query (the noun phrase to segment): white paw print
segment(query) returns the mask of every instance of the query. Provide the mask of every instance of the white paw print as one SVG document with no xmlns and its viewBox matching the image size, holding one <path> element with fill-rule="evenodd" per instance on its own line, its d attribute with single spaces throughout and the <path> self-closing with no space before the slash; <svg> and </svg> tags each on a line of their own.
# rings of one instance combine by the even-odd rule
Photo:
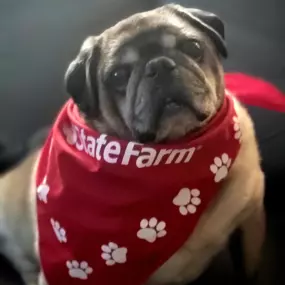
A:
<svg viewBox="0 0 285 285">
<path fill-rule="evenodd" d="M 196 212 L 197 208 L 201 203 L 201 199 L 199 198 L 200 194 L 200 192 L 198 189 L 194 189 L 190 190 L 189 188 L 182 188 L 179 192 L 177 196 L 173 199 L 173 204 L 180 207 L 179 208 L 181 215 L 187 215 L 188 213 L 193 214 Z"/>
<path fill-rule="evenodd" d="M 149 221 L 146 219 L 141 220 L 140 224 L 140 228 L 141 228 L 137 233 L 137 237 L 141 239 L 143 239 L 151 243 L 155 242 L 157 238 L 159 238 L 164 237 L 167 233 L 165 229 L 166 225 L 166 223 L 162 221 L 159 222 L 159 224 L 157 219 L 153 217 Z"/>
<path fill-rule="evenodd" d="M 60 243 L 65 243 L 67 242 L 66 233 L 65 229 L 64 228 L 60 226 L 59 222 L 54 220 L 54 219 L 51 218 L 50 221 L 57 238 L 58 239 Z"/>
<path fill-rule="evenodd" d="M 241 136 L 242 136 L 240 128 L 240 124 L 237 116 L 235 116 L 233 117 L 234 125 L 234 132 L 235 130 L 234 138 L 237 140 L 241 141 Z"/>
<path fill-rule="evenodd" d="M 69 273 L 70 277 L 79 279 L 84 280 L 88 279 L 88 275 L 92 273 L 93 271 L 94 270 L 90 267 L 86 261 L 79 262 L 75 260 L 71 261 L 68 261 L 67 260 L 66 265 L 69 270 Z"/>
<path fill-rule="evenodd" d="M 37 192 L 39 200 L 45 202 L 43 203 L 47 203 L 48 202 L 47 198 L 48 192 L 49 194 L 50 189 L 49 185 L 46 183 L 47 179 L 47 178 L 46 176 L 43 180 L 43 181 L 37 188 Z"/>
<path fill-rule="evenodd" d="M 73 145 L 76 143 L 77 139 L 77 135 L 76 133 L 72 128 L 65 125 L 62 130 L 66 138 L 66 140 L 68 144 Z"/>
<path fill-rule="evenodd" d="M 215 174 L 214 181 L 216 182 L 220 182 L 221 180 L 225 179 L 228 174 L 228 171 L 231 164 L 231 160 L 228 155 L 229 154 L 224 153 L 221 157 L 216 157 L 214 158 L 214 162 L 211 166 L 210 164 L 210 169 L 213 174 Z"/>
<path fill-rule="evenodd" d="M 110 241 L 108 245 L 102 245 L 102 247 L 101 248 L 103 253 L 102 253 L 101 257 L 106 261 L 106 265 L 111 266 L 117 263 L 119 263 L 121 264 L 126 262 L 127 260 L 127 248 L 123 247 L 117 247 L 119 246 L 115 243 L 111 242 Z"/>
</svg>

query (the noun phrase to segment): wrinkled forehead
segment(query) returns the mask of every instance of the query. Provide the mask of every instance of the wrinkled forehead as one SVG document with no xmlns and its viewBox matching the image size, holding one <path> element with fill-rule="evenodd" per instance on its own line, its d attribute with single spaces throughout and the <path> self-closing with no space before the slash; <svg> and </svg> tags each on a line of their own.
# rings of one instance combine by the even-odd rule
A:
<svg viewBox="0 0 285 285">
<path fill-rule="evenodd" d="M 187 38 L 203 39 L 205 37 L 202 32 L 195 27 L 190 25 L 180 18 L 174 15 L 161 14 L 157 13 L 150 13 L 148 12 L 135 15 L 119 23 L 113 27 L 105 31 L 103 35 L 103 43 L 102 48 L 104 56 L 104 64 L 106 68 L 117 63 L 124 63 L 129 64 L 134 63 L 141 59 L 160 53 L 166 49 L 175 49 L 180 41 Z"/>
</svg>

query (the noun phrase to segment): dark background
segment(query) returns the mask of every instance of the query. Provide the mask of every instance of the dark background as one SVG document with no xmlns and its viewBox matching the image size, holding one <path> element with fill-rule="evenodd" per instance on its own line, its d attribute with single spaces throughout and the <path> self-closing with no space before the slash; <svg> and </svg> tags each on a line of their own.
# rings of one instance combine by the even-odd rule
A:
<svg viewBox="0 0 285 285">
<path fill-rule="evenodd" d="M 63 76 L 66 68 L 77 52 L 82 42 L 88 35 L 98 33 L 122 18 L 135 12 L 150 9 L 167 2 L 146 0 L 51 0 L 47 1 L 31 0 L 20 1 L 12 0 L 0 0 L 0 135 L 10 138 L 12 142 L 20 142 L 26 139 L 39 128 L 51 123 L 59 108 L 67 97 L 63 89 Z M 225 63 L 226 70 L 237 70 L 259 76 L 273 82 L 285 92 L 285 0 L 206 0 L 188 1 L 178 1 L 186 6 L 207 9 L 219 14 L 226 24 L 226 35 L 229 51 L 229 58 Z M 264 166 L 269 177 L 268 187 L 273 197 L 269 213 L 269 227 L 262 271 L 259 284 L 285 284 L 285 245 L 283 201 L 278 195 L 285 189 L 285 185 L 281 186 L 276 185 L 285 174 L 285 152 L 282 147 L 285 143 L 284 137 L 269 141 L 268 136 L 272 137 L 273 125 L 279 124 L 278 133 L 285 130 L 285 121 L 284 114 L 261 113 L 253 108 L 251 112 L 257 123 L 257 132 L 260 139 Z M 206 275 L 197 283 L 202 284 L 234 284 L 230 266 L 230 261 L 227 254 L 223 254 Z M 4 277 L 13 274 L 0 261 L 0 285 L 10 284 Z"/>
</svg>

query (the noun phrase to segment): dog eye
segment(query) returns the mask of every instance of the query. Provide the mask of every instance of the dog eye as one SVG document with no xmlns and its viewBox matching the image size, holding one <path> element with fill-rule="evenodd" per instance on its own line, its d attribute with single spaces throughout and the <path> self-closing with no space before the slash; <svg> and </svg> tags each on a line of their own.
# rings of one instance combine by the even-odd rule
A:
<svg viewBox="0 0 285 285">
<path fill-rule="evenodd" d="M 130 69 L 125 67 L 123 68 L 119 68 L 111 72 L 110 76 L 109 81 L 113 89 L 114 88 L 116 91 L 121 92 L 125 92 L 128 82 L 130 75 Z"/>
<path fill-rule="evenodd" d="M 184 52 L 194 59 L 196 60 L 200 60 L 202 58 L 203 54 L 203 50 L 201 45 L 198 40 L 190 39 L 192 40 L 188 40 L 184 42 L 183 42 L 182 46 L 183 52 Z"/>
</svg>

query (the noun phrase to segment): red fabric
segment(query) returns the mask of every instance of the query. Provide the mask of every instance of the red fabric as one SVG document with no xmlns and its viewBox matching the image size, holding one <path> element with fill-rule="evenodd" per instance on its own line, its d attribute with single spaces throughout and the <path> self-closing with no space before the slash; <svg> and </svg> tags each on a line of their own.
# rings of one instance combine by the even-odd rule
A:
<svg viewBox="0 0 285 285">
<path fill-rule="evenodd" d="M 225 84 L 226 88 L 234 93 L 234 94 L 242 103 L 263 108 L 275 111 L 281 112 L 285 112 L 285 94 L 283 93 L 270 83 L 258 78 L 241 73 L 225 73 Z"/>
<path fill-rule="evenodd" d="M 108 285 L 112 284 L 139 285 L 144 283 L 149 277 L 156 270 L 180 248 L 192 233 L 200 217 L 217 193 L 239 151 L 241 135 L 233 101 L 230 96 L 226 96 L 222 109 L 207 127 L 195 137 L 190 136 L 174 144 L 156 145 L 142 145 L 99 134 L 84 124 L 78 113 L 77 108 L 71 100 L 66 103 L 57 118 L 39 159 L 36 179 L 37 191 L 37 206 L 39 233 L 39 247 L 42 267 L 49 285 L 67 284 L 71 285 L 80 284 L 84 279 L 84 284 Z"/>
</svg>

